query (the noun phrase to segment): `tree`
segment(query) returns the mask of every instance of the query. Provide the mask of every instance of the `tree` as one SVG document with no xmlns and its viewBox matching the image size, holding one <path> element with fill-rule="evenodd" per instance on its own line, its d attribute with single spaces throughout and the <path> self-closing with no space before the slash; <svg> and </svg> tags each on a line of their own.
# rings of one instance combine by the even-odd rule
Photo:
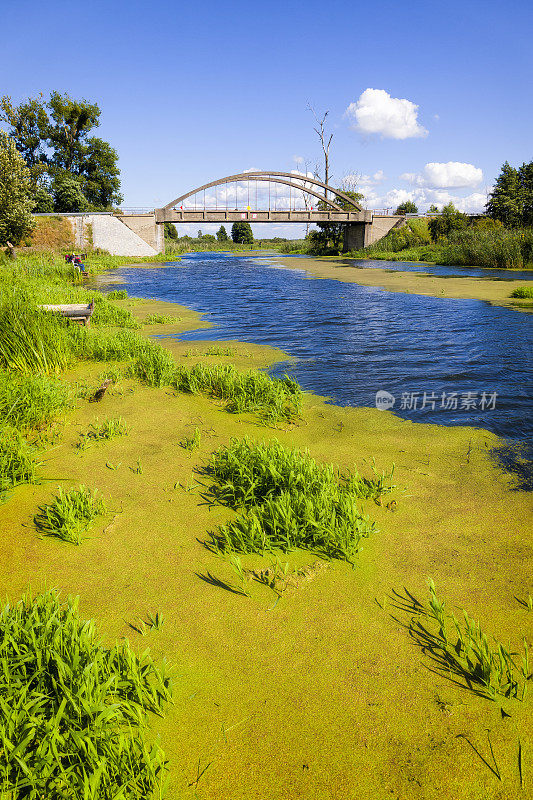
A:
<svg viewBox="0 0 533 800">
<path fill-rule="evenodd" d="M 202 231 L 200 230 L 199 229 L 197 233 L 197 237 L 199 240 L 202 236 Z"/>
<path fill-rule="evenodd" d="M 521 222 L 521 211 L 520 184 L 518 171 L 514 168 L 506 161 L 503 165 L 486 205 L 486 209 L 487 215 L 494 219 L 500 220 L 506 227 L 511 228 L 519 226 Z"/>
<path fill-rule="evenodd" d="M 50 123 L 48 137 L 54 151 L 53 160 L 54 165 L 81 175 L 85 154 L 84 142 L 91 129 L 99 125 L 100 109 L 96 104 L 91 104 L 84 101 L 76 101 L 69 97 L 66 93 L 62 95 L 57 92 L 52 92 L 48 105 L 50 112 Z"/>
<path fill-rule="evenodd" d="M 439 213 L 439 211 L 438 207 L 434 204 L 431 204 L 427 212 L 428 214 L 432 214 Z"/>
<path fill-rule="evenodd" d="M 89 205 L 82 191 L 79 181 L 67 172 L 62 172 L 57 175 L 52 184 L 52 188 L 54 199 L 54 210 L 57 212 L 83 212 L 89 210 Z"/>
<path fill-rule="evenodd" d="M 216 234 L 216 237 L 219 242 L 225 242 L 229 240 L 226 230 L 224 226 L 220 226 L 220 227 Z"/>
<path fill-rule="evenodd" d="M 521 217 L 522 226 L 533 226 L 533 161 L 522 164 L 518 171 L 518 177 L 520 189 Z"/>
<path fill-rule="evenodd" d="M 433 217 L 429 220 L 428 226 L 433 243 L 441 237 L 447 237 L 452 231 L 464 229 L 468 226 L 468 217 L 464 214 L 458 211 L 454 206 L 452 202 L 444 206 L 440 215 Z"/>
<path fill-rule="evenodd" d="M 231 237 L 234 243 L 252 244 L 254 240 L 252 230 L 249 222 L 239 221 L 233 223 L 231 231 Z"/>
<path fill-rule="evenodd" d="M 394 212 L 394 215 L 414 214 L 418 213 L 418 209 L 415 203 L 411 200 L 407 200 L 400 204 L 398 206 Z"/>
<path fill-rule="evenodd" d="M 178 233 L 176 227 L 173 223 L 167 223 L 164 223 L 164 236 L 169 239 L 176 240 L 178 239 Z"/>
<path fill-rule="evenodd" d="M 92 137 L 87 140 L 86 145 L 83 150 L 83 164 L 79 174 L 82 190 L 90 205 L 96 209 L 108 209 L 119 204 L 124 199 L 120 193 L 120 178 L 117 164 L 118 156 L 117 151 L 101 138 Z"/>
<path fill-rule="evenodd" d="M 31 99 L 14 107 L 10 97 L 5 96 L 0 99 L 0 121 L 8 124 L 11 128 L 9 134 L 30 171 L 31 177 L 35 184 L 39 183 L 46 172 L 48 161 L 46 145 L 48 139 L 49 123 L 48 115 L 41 94 L 39 99 Z"/>
<path fill-rule="evenodd" d="M 34 203 L 31 173 L 22 156 L 17 149 L 13 140 L 4 132 L 0 130 L 0 244 L 10 243 L 16 246 L 31 231 L 35 224 L 31 214 Z"/>
<path fill-rule="evenodd" d="M 41 186 L 37 186 L 34 192 L 34 212 L 43 213 L 50 213 L 54 211 L 54 199 L 50 193 Z"/>
<path fill-rule="evenodd" d="M 96 137 L 88 137 L 91 130 L 99 125 L 100 111 L 98 105 L 72 99 L 66 94 L 53 92 L 46 104 L 41 97 L 14 106 L 10 98 L 5 95 L 0 101 L 0 120 L 10 125 L 9 133 L 28 164 L 35 185 L 41 185 L 48 190 L 61 174 L 68 173 L 76 178 L 89 205 L 94 210 L 108 210 L 122 201 L 117 152 L 105 141 Z"/>
</svg>

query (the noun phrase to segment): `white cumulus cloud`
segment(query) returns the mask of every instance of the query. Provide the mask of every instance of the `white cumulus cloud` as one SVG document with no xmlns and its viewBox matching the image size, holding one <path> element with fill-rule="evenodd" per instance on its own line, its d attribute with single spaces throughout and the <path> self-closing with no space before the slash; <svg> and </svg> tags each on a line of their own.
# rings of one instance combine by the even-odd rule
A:
<svg viewBox="0 0 533 800">
<path fill-rule="evenodd" d="M 476 187 L 483 179 L 483 173 L 481 169 L 469 163 L 449 161 L 449 162 L 428 162 L 421 173 L 403 173 L 399 177 L 416 186 L 438 189 Z"/>
<path fill-rule="evenodd" d="M 353 128 L 364 135 L 378 135 L 384 138 L 403 139 L 427 136 L 428 132 L 418 121 L 418 105 L 406 99 L 395 98 L 383 89 L 377 89 L 367 88 L 360 96 L 356 102 L 351 102 L 344 114 L 351 120 Z"/>
</svg>

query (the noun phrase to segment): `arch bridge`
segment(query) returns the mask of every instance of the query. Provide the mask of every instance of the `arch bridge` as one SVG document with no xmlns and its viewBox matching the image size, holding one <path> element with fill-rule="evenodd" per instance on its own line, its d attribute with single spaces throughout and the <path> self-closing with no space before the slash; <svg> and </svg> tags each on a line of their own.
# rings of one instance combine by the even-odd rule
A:
<svg viewBox="0 0 533 800">
<path fill-rule="evenodd" d="M 198 187 L 176 198 L 163 207 L 155 210 L 155 220 L 157 224 L 170 223 L 222 224 L 243 221 L 251 223 L 297 223 L 301 224 L 340 223 L 345 225 L 345 250 L 359 249 L 382 237 L 397 225 L 403 223 L 404 217 L 377 215 L 365 209 L 343 192 L 314 178 L 293 173 L 266 171 L 250 171 L 224 177 Z"/>
</svg>

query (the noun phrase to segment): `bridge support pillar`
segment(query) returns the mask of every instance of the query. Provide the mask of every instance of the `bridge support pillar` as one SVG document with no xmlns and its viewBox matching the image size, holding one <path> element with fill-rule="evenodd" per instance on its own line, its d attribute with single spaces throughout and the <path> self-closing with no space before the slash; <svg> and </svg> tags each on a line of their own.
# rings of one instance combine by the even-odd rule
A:
<svg viewBox="0 0 533 800">
<path fill-rule="evenodd" d="M 367 246 L 370 242 L 372 223 L 364 222 L 357 222 L 345 224 L 343 242 L 343 252 L 346 252 L 354 250 L 360 250 Z"/>
</svg>

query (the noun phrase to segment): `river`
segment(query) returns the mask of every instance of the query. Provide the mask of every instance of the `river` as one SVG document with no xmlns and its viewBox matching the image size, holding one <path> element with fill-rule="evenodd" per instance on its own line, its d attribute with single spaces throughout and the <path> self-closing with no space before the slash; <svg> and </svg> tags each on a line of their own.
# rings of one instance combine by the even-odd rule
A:
<svg viewBox="0 0 533 800">
<path fill-rule="evenodd" d="M 376 392 L 385 392 L 385 406 L 394 398 L 393 412 L 414 422 L 480 426 L 510 440 L 533 442 L 531 403 L 533 392 L 532 356 L 533 316 L 476 300 L 449 299 L 406 294 L 341 281 L 311 278 L 304 270 L 284 268 L 267 258 L 240 257 L 219 253 L 197 253 L 184 256 L 179 263 L 150 269 L 130 268 L 121 270 L 124 286 L 132 296 L 155 298 L 188 306 L 205 315 L 214 327 L 181 333 L 182 340 L 236 340 L 274 346 L 293 356 L 295 361 L 275 365 L 274 374 L 288 372 L 306 389 L 327 397 L 339 405 L 376 407 Z M 379 261 L 373 264 L 381 269 L 412 270 L 436 274 L 472 274 L 461 268 Z"/>
</svg>

